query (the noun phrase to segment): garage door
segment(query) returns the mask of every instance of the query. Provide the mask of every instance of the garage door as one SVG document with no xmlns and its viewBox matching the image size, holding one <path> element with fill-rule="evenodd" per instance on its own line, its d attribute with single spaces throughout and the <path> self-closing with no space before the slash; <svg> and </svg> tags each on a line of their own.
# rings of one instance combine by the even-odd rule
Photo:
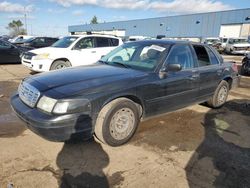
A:
<svg viewBox="0 0 250 188">
<path fill-rule="evenodd" d="M 242 26 L 242 24 L 239 24 L 235 25 L 222 25 L 220 31 L 220 37 L 240 37 L 241 30 Z"/>
</svg>

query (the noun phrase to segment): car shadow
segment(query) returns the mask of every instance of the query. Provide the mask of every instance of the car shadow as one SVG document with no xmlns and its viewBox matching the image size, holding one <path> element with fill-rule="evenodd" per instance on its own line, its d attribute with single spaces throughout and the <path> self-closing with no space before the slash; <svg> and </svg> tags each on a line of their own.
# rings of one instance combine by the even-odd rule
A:
<svg viewBox="0 0 250 188">
<path fill-rule="evenodd" d="M 205 132 L 204 140 L 198 147 L 185 168 L 188 182 L 191 188 L 198 187 L 250 187 L 250 122 L 250 100 L 241 100 L 233 100 L 226 103 L 224 107 L 220 109 L 212 110 L 205 114 L 203 125 Z"/>
<path fill-rule="evenodd" d="M 84 142 L 79 142 L 67 144 L 65 143 L 62 149 L 57 157 L 57 164 L 59 168 L 60 174 L 59 180 L 58 180 L 60 188 L 68 188 L 72 187 L 77 188 L 104 188 L 109 187 L 108 180 L 103 171 L 103 170 L 109 163 L 109 158 L 106 152 L 102 148 L 100 144 L 92 139 Z"/>
</svg>

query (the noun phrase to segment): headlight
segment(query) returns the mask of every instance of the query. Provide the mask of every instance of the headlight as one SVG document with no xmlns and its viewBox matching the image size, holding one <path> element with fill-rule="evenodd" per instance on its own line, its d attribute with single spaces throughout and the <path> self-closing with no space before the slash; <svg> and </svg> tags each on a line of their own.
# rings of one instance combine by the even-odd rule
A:
<svg viewBox="0 0 250 188">
<path fill-rule="evenodd" d="M 39 60 L 48 59 L 50 54 L 48 53 L 42 53 L 44 54 L 39 54 L 33 57 L 34 60 Z"/>
<path fill-rule="evenodd" d="M 90 103 L 88 99 L 68 99 L 66 100 L 61 100 L 57 102 L 53 110 L 53 113 L 58 114 L 72 113 L 85 112 L 90 112 L 91 108 L 91 107 Z"/>
<path fill-rule="evenodd" d="M 88 99 L 74 99 L 58 100 L 43 96 L 39 101 L 37 107 L 38 108 L 42 110 L 50 113 L 52 112 L 56 114 L 74 113 L 83 112 L 90 112 L 91 107 Z"/>
<path fill-rule="evenodd" d="M 37 107 L 38 108 L 42 110 L 50 113 L 50 111 L 51 113 L 57 101 L 56 99 L 48 98 L 50 97 L 43 96 L 39 101 Z"/>
</svg>

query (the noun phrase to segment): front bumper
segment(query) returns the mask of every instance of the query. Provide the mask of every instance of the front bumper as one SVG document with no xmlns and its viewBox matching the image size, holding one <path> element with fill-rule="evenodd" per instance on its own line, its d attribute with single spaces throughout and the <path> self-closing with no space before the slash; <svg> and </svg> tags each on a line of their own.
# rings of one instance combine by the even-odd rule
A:
<svg viewBox="0 0 250 188">
<path fill-rule="evenodd" d="M 69 140 L 73 138 L 77 138 L 81 137 L 83 139 L 87 139 L 91 138 L 93 134 L 92 131 L 92 120 L 89 114 L 74 114 L 62 115 L 58 116 L 54 115 L 46 114 L 40 111 L 35 108 L 31 108 L 26 105 L 22 102 L 17 94 L 11 97 L 11 104 L 12 108 L 18 117 L 26 123 L 27 128 L 28 128 L 35 133 L 44 138 L 51 141 L 65 141 Z"/>
<path fill-rule="evenodd" d="M 250 51 L 246 50 L 235 50 L 231 51 L 232 54 L 239 55 L 244 55 L 248 53 L 250 53 Z"/>
<path fill-rule="evenodd" d="M 22 64 L 31 70 L 37 72 L 46 72 L 50 70 L 51 65 L 53 62 L 53 60 L 49 59 L 40 60 L 36 60 L 30 59 L 32 60 L 25 59 L 23 56 L 22 60 Z"/>
</svg>

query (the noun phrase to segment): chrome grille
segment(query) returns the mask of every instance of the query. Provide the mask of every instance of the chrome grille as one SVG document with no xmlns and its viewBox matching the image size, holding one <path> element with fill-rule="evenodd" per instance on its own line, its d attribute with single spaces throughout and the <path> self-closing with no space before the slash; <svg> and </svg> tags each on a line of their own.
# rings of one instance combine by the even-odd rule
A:
<svg viewBox="0 0 250 188">
<path fill-rule="evenodd" d="M 19 85 L 18 92 L 19 96 L 22 101 L 26 104 L 31 107 L 34 107 L 40 95 L 40 93 L 36 88 L 29 84 L 25 82 L 23 82 Z"/>
</svg>

